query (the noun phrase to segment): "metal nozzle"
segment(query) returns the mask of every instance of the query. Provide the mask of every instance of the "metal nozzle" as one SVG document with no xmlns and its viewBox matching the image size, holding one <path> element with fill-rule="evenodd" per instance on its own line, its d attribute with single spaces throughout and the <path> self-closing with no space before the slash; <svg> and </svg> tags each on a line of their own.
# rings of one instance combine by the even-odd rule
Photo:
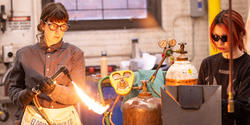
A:
<svg viewBox="0 0 250 125">
<path fill-rule="evenodd" d="M 62 73 L 63 71 L 63 73 L 66 72 L 67 72 L 67 68 L 64 66 L 60 68 L 51 78 L 53 80 L 61 74 L 59 73 Z"/>
<path fill-rule="evenodd" d="M 233 113 L 234 111 L 234 104 L 233 95 L 230 91 L 228 97 L 228 104 L 227 109 L 228 107 L 228 113 Z"/>
<path fill-rule="evenodd" d="M 59 74 L 63 72 L 68 78 L 72 81 L 71 77 L 70 77 L 68 69 L 64 66 L 62 66 L 51 78 L 53 81 L 58 75 L 59 77 Z"/>
</svg>

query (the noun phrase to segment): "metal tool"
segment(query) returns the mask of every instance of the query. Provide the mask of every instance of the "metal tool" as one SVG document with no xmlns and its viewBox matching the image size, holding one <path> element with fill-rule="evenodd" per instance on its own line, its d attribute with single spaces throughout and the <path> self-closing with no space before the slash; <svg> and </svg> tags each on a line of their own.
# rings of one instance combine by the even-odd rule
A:
<svg viewBox="0 0 250 125">
<path fill-rule="evenodd" d="M 181 48 L 177 50 L 173 50 L 173 48 L 176 44 L 176 40 L 174 39 L 170 39 L 172 40 L 162 40 L 158 42 L 159 47 L 164 48 L 163 52 L 163 56 L 162 59 L 159 64 L 156 70 L 150 78 L 149 81 L 152 84 L 153 84 L 156 77 L 157 73 L 161 66 L 164 60 L 168 57 L 172 56 L 174 52 L 178 53 L 183 54 L 187 53 L 187 51 L 184 51 L 184 45 L 185 47 L 186 43 L 179 43 L 180 47 Z M 152 85 L 151 85 L 152 90 L 160 97 L 162 96 L 154 89 Z"/>
<path fill-rule="evenodd" d="M 162 59 L 159 64 L 156 70 L 152 76 L 150 77 L 149 82 L 150 80 L 153 84 L 156 77 L 156 75 L 159 69 L 166 58 L 172 55 L 174 51 L 173 52 L 172 46 L 173 48 L 176 44 L 176 40 L 174 39 L 170 39 L 172 40 L 162 40 L 158 42 L 158 46 L 161 48 L 164 48 L 163 52 L 163 56 Z M 157 93 L 157 95 L 161 95 L 159 94 Z"/>
<path fill-rule="evenodd" d="M 38 98 L 37 100 L 37 96 L 41 93 L 38 86 L 37 86 L 33 88 L 32 89 L 32 90 L 35 94 L 36 92 L 36 94 L 33 99 L 33 104 L 34 102 L 35 106 L 38 110 L 42 117 L 46 120 L 49 125 L 53 125 L 53 123 L 49 118 L 43 109 L 43 108 L 39 103 Z M 72 82 L 71 76 L 70 78 L 69 72 L 67 68 L 63 66 L 64 67 L 62 67 L 51 77 L 47 79 L 47 82 L 52 85 L 53 84 L 55 84 L 54 78 L 55 79 L 62 73 L 64 73 Z"/>
<path fill-rule="evenodd" d="M 125 71 L 120 71 L 112 72 L 110 75 L 110 79 L 109 77 L 112 86 L 115 90 L 118 95 L 122 95 L 123 96 L 127 95 L 131 91 L 133 83 L 134 83 L 134 73 L 132 71 L 128 70 L 123 70 Z"/>
<path fill-rule="evenodd" d="M 6 122 L 9 118 L 9 113 L 5 108 L 4 110 L 1 106 L 0 108 L 0 122 Z"/>
<path fill-rule="evenodd" d="M 233 75 L 233 55 L 232 40 L 232 0 L 229 0 L 229 35 L 230 51 L 229 66 L 229 76 L 228 91 L 229 89 L 228 96 L 228 111 L 229 113 L 233 113 L 234 111 L 234 100 L 233 87 L 232 83 L 233 85 L 233 77 L 232 79 Z"/>
</svg>

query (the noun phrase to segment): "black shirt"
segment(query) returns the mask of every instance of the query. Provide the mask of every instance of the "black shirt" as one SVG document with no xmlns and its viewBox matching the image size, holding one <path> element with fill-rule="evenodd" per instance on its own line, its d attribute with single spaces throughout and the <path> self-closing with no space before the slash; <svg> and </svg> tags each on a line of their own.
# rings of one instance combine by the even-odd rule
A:
<svg viewBox="0 0 250 125">
<path fill-rule="evenodd" d="M 198 84 L 205 85 L 221 85 L 222 87 L 222 111 L 223 115 L 222 120 L 223 125 L 233 125 L 232 120 L 232 118 L 236 119 L 237 123 L 237 125 L 250 125 L 250 56 L 246 53 L 244 53 L 241 57 L 234 59 L 233 60 L 233 89 L 235 104 L 235 114 L 228 114 L 225 106 L 227 106 L 228 91 L 229 75 L 229 60 L 224 58 L 223 59 L 222 53 L 220 53 L 215 55 L 208 57 L 202 61 L 202 63 L 200 67 L 198 79 Z M 227 120 L 230 120 L 231 118 L 231 122 L 227 122 Z"/>
</svg>

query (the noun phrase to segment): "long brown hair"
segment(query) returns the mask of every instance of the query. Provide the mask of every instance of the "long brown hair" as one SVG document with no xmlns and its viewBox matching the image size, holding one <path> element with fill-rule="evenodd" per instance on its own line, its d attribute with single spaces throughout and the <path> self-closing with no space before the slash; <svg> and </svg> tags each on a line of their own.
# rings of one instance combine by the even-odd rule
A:
<svg viewBox="0 0 250 125">
<path fill-rule="evenodd" d="M 241 15 L 237 12 L 233 10 L 232 11 L 232 43 L 233 47 L 238 47 L 240 50 L 245 51 L 246 51 L 244 44 L 243 39 L 246 34 L 245 24 Z M 210 27 L 210 38 L 212 38 L 212 35 L 214 28 L 217 24 L 221 24 L 225 26 L 228 31 L 229 31 L 229 10 L 223 10 L 215 17 Z M 212 39 L 212 43 L 215 45 L 214 41 Z"/>
<path fill-rule="evenodd" d="M 43 7 L 40 19 L 40 23 L 37 26 L 38 31 L 43 32 L 42 28 L 41 28 L 45 23 L 45 22 L 49 21 L 54 22 L 63 22 L 63 21 L 67 23 L 69 18 L 69 17 L 68 13 L 63 4 L 59 3 L 56 3 L 52 2 L 47 4 L 46 4 L 44 8 Z"/>
</svg>

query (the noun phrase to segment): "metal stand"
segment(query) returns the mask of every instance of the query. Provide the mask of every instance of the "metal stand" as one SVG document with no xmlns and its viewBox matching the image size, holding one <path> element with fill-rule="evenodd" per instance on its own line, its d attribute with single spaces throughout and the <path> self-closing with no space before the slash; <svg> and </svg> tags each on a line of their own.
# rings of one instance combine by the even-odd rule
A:
<svg viewBox="0 0 250 125">
<path fill-rule="evenodd" d="M 195 86 L 165 86 L 165 90 L 161 89 L 162 99 L 162 115 L 163 125 L 221 125 L 221 86 L 214 86 L 199 85 Z"/>
</svg>

